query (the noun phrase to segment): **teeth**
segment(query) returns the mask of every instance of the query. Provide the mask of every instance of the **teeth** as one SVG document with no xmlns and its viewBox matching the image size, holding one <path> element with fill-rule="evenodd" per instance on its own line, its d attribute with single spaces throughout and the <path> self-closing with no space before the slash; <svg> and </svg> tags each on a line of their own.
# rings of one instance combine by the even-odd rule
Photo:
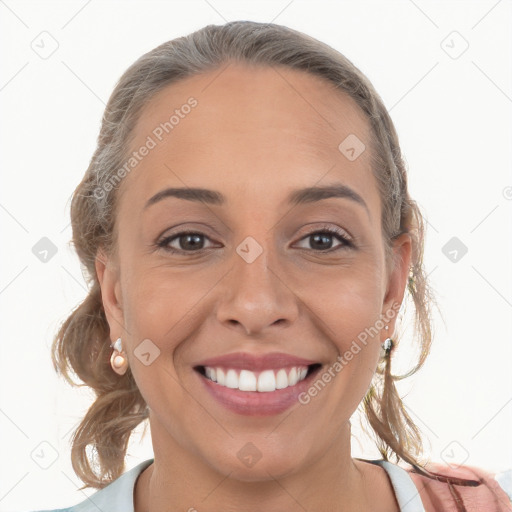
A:
<svg viewBox="0 0 512 512">
<path fill-rule="evenodd" d="M 250 370 L 240 370 L 240 374 L 234 369 L 228 369 L 205 367 L 205 374 L 208 379 L 221 385 L 233 389 L 238 389 L 242 391 L 247 391 L 270 392 L 296 385 L 300 381 L 305 379 L 308 371 L 307 367 L 292 367 L 291 369 L 267 370 L 263 371 L 258 375 Z"/>
<path fill-rule="evenodd" d="M 270 392 L 276 390 L 276 378 L 273 370 L 267 370 L 260 373 L 258 378 L 257 385 L 257 391 L 262 392 Z"/>
<path fill-rule="evenodd" d="M 238 377 L 236 371 L 230 368 L 227 372 L 225 382 L 225 386 L 229 388 L 235 389 L 238 388 Z"/>
<path fill-rule="evenodd" d="M 241 370 L 240 375 L 238 381 L 238 388 L 243 391 L 256 391 L 257 387 L 257 380 L 255 375 L 253 372 L 246 370 Z M 234 370 L 229 370 L 234 372 L 236 376 L 236 373 Z"/>
<path fill-rule="evenodd" d="M 292 368 L 290 371 L 288 378 L 289 384 L 291 386 L 295 385 L 297 383 L 298 379 L 297 371 L 296 368 Z"/>
<path fill-rule="evenodd" d="M 277 372 L 276 381 L 276 389 L 282 389 L 288 387 L 289 383 L 288 382 L 288 377 L 286 372 L 283 368 Z"/>
<path fill-rule="evenodd" d="M 216 374 L 216 370 L 215 368 L 205 367 L 205 372 L 207 377 L 211 380 L 215 382 L 217 381 Z"/>
</svg>

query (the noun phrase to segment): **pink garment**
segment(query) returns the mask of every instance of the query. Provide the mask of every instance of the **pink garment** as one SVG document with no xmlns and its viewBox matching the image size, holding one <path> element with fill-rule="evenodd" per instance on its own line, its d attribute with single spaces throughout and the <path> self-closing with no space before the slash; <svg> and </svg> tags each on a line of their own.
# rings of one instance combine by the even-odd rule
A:
<svg viewBox="0 0 512 512">
<path fill-rule="evenodd" d="M 507 512 L 512 511 L 512 505 L 507 495 L 494 478 L 493 474 L 482 469 L 470 466 L 462 466 L 455 469 L 439 463 L 430 463 L 425 466 L 426 471 L 448 477 L 473 480 L 481 482 L 479 486 L 465 486 L 447 483 L 415 473 L 414 468 L 407 469 L 421 496 L 426 512 Z"/>
</svg>

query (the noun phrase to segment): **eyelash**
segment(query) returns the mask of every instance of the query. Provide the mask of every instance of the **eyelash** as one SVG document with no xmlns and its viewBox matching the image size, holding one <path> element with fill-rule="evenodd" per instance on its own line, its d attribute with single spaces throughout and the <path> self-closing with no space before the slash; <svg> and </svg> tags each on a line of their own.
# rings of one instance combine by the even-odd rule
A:
<svg viewBox="0 0 512 512">
<path fill-rule="evenodd" d="M 352 248 L 356 248 L 352 241 L 347 238 L 344 234 L 344 232 L 339 229 L 331 227 L 324 227 L 311 232 L 302 237 L 299 241 L 301 241 L 317 234 L 326 234 L 334 235 L 343 245 L 325 250 L 304 249 L 322 254 L 334 252 L 341 249 Z M 172 248 L 168 244 L 172 241 L 186 235 L 196 235 L 208 238 L 204 233 L 192 231 L 183 231 L 164 238 L 156 244 L 157 247 L 162 249 L 167 252 L 175 254 L 198 254 L 211 248 L 204 248 L 193 251 L 188 251 Z"/>
</svg>

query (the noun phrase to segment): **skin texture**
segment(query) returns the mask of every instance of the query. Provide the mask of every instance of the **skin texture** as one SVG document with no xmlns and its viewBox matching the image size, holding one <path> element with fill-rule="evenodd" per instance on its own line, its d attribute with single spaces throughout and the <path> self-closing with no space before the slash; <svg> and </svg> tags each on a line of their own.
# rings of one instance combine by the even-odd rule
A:
<svg viewBox="0 0 512 512">
<path fill-rule="evenodd" d="M 375 335 L 308 405 L 296 404 L 282 414 L 264 417 L 239 415 L 226 409 L 210 397 L 193 365 L 206 358 L 241 351 L 253 353 L 282 352 L 332 365 L 361 333 L 403 300 L 412 244 L 408 235 L 402 235 L 395 243 L 391 272 L 387 272 L 381 226 L 381 200 L 370 167 L 369 149 L 350 162 L 337 147 L 350 134 L 354 134 L 369 147 L 369 127 L 364 115 L 350 98 L 315 76 L 292 70 L 232 63 L 222 68 L 169 85 L 150 100 L 136 126 L 132 148 L 139 148 L 150 134 L 192 95 L 199 104 L 122 180 L 116 220 L 117 253 L 109 257 L 100 252 L 95 263 L 113 341 L 121 336 L 133 374 L 149 408 L 155 462 L 139 477 L 135 490 L 135 512 L 195 509 L 205 511 L 399 510 L 390 484 L 382 468 L 350 458 L 350 417 L 368 390 L 386 335 L 394 332 L 394 317 L 388 328 Z M 331 198 L 295 207 L 287 203 L 287 195 L 297 188 L 335 184 L 346 184 L 363 198 L 367 208 L 348 198 Z M 219 191 L 227 197 L 225 205 L 210 205 L 169 197 L 144 209 L 147 199 L 166 187 L 201 187 Z M 168 242 L 184 254 L 172 254 L 155 245 L 161 238 L 190 230 L 205 234 L 191 250 L 186 236 Z M 151 339 L 161 354 L 147 367 L 132 353 L 143 339 Z M 350 247 L 333 235 L 320 249 L 311 235 L 327 227 L 339 227 L 354 244 Z M 249 264 L 235 250 L 248 235 L 261 245 L 263 253 Z M 250 441 L 258 448 L 262 459 L 249 468 L 236 455 Z"/>
</svg>

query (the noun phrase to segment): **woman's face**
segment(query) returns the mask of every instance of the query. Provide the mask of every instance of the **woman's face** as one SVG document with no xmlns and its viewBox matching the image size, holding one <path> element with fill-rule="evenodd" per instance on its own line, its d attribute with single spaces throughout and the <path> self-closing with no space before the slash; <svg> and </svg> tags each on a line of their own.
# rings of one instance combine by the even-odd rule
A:
<svg viewBox="0 0 512 512">
<path fill-rule="evenodd" d="M 117 256 L 104 263 L 104 255 L 96 260 L 112 340 L 121 336 L 136 383 L 149 407 L 154 453 L 186 458 L 242 480 L 255 480 L 292 473 L 337 451 L 335 440 L 348 431 L 348 420 L 368 389 L 380 354 L 382 341 L 393 332 L 395 315 L 403 296 L 410 255 L 410 238 L 404 234 L 395 245 L 395 270 L 387 273 L 381 227 L 381 200 L 370 168 L 369 125 L 353 101 L 317 77 L 284 68 L 254 67 L 232 63 L 227 67 L 180 81 L 160 91 L 142 111 L 131 147 L 137 154 L 121 184 L 116 223 L 118 234 Z M 227 376 L 224 386 L 204 376 L 207 359 L 243 353 L 227 361 L 209 361 L 218 381 Z M 301 366 L 308 367 L 308 377 L 294 385 L 292 366 L 302 377 Z M 232 388 L 238 385 L 246 389 L 279 387 L 274 391 L 247 391 Z M 337 193 L 314 193 L 320 187 L 332 187 Z M 188 190 L 187 196 L 178 197 L 168 189 Z M 382 317 L 391 318 L 388 331 L 382 330 Z M 193 187 L 213 191 L 199 196 Z M 258 356 L 278 353 L 281 357 L 262 359 Z"/>
</svg>

